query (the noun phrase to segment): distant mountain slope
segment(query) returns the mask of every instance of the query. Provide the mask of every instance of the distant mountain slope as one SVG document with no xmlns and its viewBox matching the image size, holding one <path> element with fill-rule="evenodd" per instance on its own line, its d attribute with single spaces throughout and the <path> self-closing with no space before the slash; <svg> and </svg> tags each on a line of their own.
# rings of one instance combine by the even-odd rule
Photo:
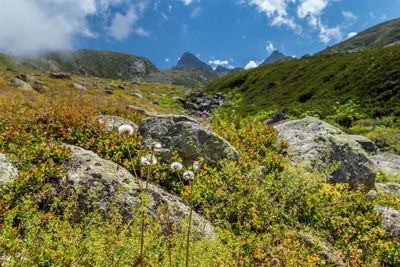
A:
<svg viewBox="0 0 400 267">
<path fill-rule="evenodd" d="M 158 82 L 170 84 L 182 85 L 190 87 L 200 87 L 214 79 L 220 77 L 212 71 L 194 70 L 190 70 L 179 72 L 159 71 L 148 59 L 133 55 L 121 53 L 105 51 L 84 49 L 75 51 L 72 50 L 58 51 L 35 56 L 23 57 L 17 57 L 4 54 L 0 54 L 0 68 L 11 68 L 16 70 L 31 69 L 36 69 L 44 71 L 61 72 L 65 72 L 79 75 L 113 79 L 130 80 L 134 79 L 141 81 Z"/>
<path fill-rule="evenodd" d="M 216 69 L 214 71 L 218 73 L 228 72 L 231 70 L 223 66 L 219 65 L 218 65 Z"/>
<path fill-rule="evenodd" d="M 95 50 L 84 49 L 75 51 L 72 50 L 58 51 L 36 56 L 26 57 L 17 57 L 17 64 L 27 67 L 44 70 L 68 72 L 75 74 L 115 79 L 127 79 L 138 76 L 143 77 L 152 72 L 156 72 L 159 70 L 150 61 L 145 58 L 123 53 Z"/>
<path fill-rule="evenodd" d="M 275 63 L 223 77 L 213 81 L 207 85 L 207 90 L 213 92 L 236 93 L 240 96 L 235 108 L 237 113 L 256 113 L 260 111 L 279 110 L 296 110 L 300 112 L 318 110 L 322 112 L 331 110 L 337 101 L 344 102 L 351 100 L 361 104 L 363 111 L 374 116 L 379 116 L 389 114 L 400 114 L 400 49 L 396 46 L 391 47 L 367 50 L 359 53 L 322 55 L 308 57 L 294 61 Z"/>
<path fill-rule="evenodd" d="M 181 57 L 175 67 L 172 68 L 175 70 L 181 70 L 196 69 L 200 69 L 209 71 L 213 71 L 213 69 L 208 65 L 204 62 L 200 60 L 194 55 L 192 53 L 186 52 L 181 56 Z"/>
<path fill-rule="evenodd" d="M 400 18 L 385 22 L 365 30 L 359 33 L 353 37 L 346 40 L 345 41 L 328 48 L 318 53 L 318 54 L 322 54 L 342 52 L 355 52 L 373 48 L 382 48 L 389 45 L 400 41 Z"/>
<path fill-rule="evenodd" d="M 271 54 L 265 61 L 260 64 L 260 66 L 261 66 L 276 62 L 281 59 L 286 57 L 285 55 L 277 50 L 274 50 Z"/>
</svg>

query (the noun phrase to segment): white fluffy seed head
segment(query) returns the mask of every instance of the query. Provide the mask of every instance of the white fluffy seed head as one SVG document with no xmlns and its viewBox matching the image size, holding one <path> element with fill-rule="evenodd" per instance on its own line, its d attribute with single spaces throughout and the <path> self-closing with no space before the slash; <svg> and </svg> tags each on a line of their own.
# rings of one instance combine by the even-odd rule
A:
<svg viewBox="0 0 400 267">
<path fill-rule="evenodd" d="M 154 149 L 152 150 L 157 149 L 161 149 L 162 147 L 162 145 L 158 142 L 152 142 L 150 145 L 150 149 Z"/>
<path fill-rule="evenodd" d="M 152 166 L 156 164 L 157 164 L 157 158 L 153 155 L 149 154 L 145 156 L 140 158 L 140 161 L 141 165 L 146 166 Z"/>
<path fill-rule="evenodd" d="M 195 175 L 194 174 L 192 171 L 185 171 L 183 174 L 183 179 L 188 180 L 193 180 Z"/>
<path fill-rule="evenodd" d="M 199 163 L 200 162 L 196 161 L 194 162 L 192 167 L 194 171 L 197 171 L 199 168 Z"/>
<path fill-rule="evenodd" d="M 183 165 L 179 162 L 173 162 L 171 165 L 171 170 L 175 171 L 179 171 L 183 169 Z"/>
<path fill-rule="evenodd" d="M 126 133 L 130 136 L 134 133 L 134 130 L 132 126 L 128 124 L 124 125 L 122 125 L 118 128 L 118 132 L 121 136 L 122 135 Z"/>
</svg>

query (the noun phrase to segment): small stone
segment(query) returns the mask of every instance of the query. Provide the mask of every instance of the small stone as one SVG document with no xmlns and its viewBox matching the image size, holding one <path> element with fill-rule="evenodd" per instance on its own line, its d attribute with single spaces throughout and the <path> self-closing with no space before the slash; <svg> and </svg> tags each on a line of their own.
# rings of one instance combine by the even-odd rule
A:
<svg viewBox="0 0 400 267">
<path fill-rule="evenodd" d="M 84 91 L 87 91 L 87 88 L 79 84 L 75 83 L 74 83 L 70 86 L 72 86 L 72 88 Z"/>
<path fill-rule="evenodd" d="M 271 261 L 271 265 L 274 266 L 278 265 L 280 263 L 279 259 L 275 258 L 274 257 Z"/>
<path fill-rule="evenodd" d="M 141 94 L 137 93 L 131 93 L 131 96 L 133 96 L 139 99 L 139 100 L 143 100 L 143 96 Z"/>
<path fill-rule="evenodd" d="M 263 121 L 263 124 L 272 125 L 288 120 L 290 120 L 290 118 L 285 114 L 281 112 L 278 112 L 273 115 L 272 115 L 270 119 Z"/>
<path fill-rule="evenodd" d="M 52 78 L 57 79 L 69 79 L 67 80 L 71 79 L 71 75 L 67 73 L 51 73 L 48 75 Z"/>
</svg>

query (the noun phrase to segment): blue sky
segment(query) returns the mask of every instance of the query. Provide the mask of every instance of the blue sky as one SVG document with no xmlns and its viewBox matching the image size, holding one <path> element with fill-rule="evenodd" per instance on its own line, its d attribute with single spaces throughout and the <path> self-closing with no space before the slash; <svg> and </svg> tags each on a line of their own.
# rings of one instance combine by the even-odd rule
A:
<svg viewBox="0 0 400 267">
<path fill-rule="evenodd" d="M 0 27 L 0 52 L 18 55 L 28 55 L 60 49 L 73 49 L 88 48 L 115 51 L 133 54 L 148 58 L 160 69 L 171 68 L 185 51 L 190 51 L 202 60 L 213 65 L 222 64 L 226 66 L 253 67 L 268 57 L 272 50 L 276 49 L 289 56 L 300 57 L 307 53 L 312 54 L 343 40 L 354 34 L 374 25 L 400 16 L 400 0 L 238 0 L 49 0 L 0 0 L 2 7 L 0 11 L 0 25 L 8 27 Z"/>
</svg>

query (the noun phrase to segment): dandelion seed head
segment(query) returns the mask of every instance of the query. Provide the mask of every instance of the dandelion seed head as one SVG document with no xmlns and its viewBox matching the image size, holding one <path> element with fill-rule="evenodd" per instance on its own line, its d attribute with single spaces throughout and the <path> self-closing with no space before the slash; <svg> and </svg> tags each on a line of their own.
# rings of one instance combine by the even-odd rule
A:
<svg viewBox="0 0 400 267">
<path fill-rule="evenodd" d="M 152 166 L 156 164 L 157 164 L 157 159 L 154 155 L 150 154 L 149 154 L 145 156 L 140 158 L 140 161 L 141 165 L 146 166 Z"/>
<path fill-rule="evenodd" d="M 185 171 L 183 174 L 183 179 L 188 180 L 193 180 L 195 175 L 194 174 L 192 171 Z"/>
<path fill-rule="evenodd" d="M 132 126 L 128 124 L 124 124 L 126 125 L 122 125 L 118 128 L 118 132 L 121 136 L 122 135 L 126 133 L 130 136 L 134 133 L 134 130 Z"/>
<path fill-rule="evenodd" d="M 158 149 L 162 148 L 162 145 L 158 142 L 152 142 L 150 145 L 150 149 Z"/>
<path fill-rule="evenodd" d="M 179 171 L 183 169 L 183 165 L 179 162 L 173 162 L 171 165 L 171 170 L 175 171 Z"/>
<path fill-rule="evenodd" d="M 198 161 L 196 161 L 192 164 L 194 165 L 192 166 L 194 171 L 197 171 L 199 169 L 199 165 Z"/>
</svg>

